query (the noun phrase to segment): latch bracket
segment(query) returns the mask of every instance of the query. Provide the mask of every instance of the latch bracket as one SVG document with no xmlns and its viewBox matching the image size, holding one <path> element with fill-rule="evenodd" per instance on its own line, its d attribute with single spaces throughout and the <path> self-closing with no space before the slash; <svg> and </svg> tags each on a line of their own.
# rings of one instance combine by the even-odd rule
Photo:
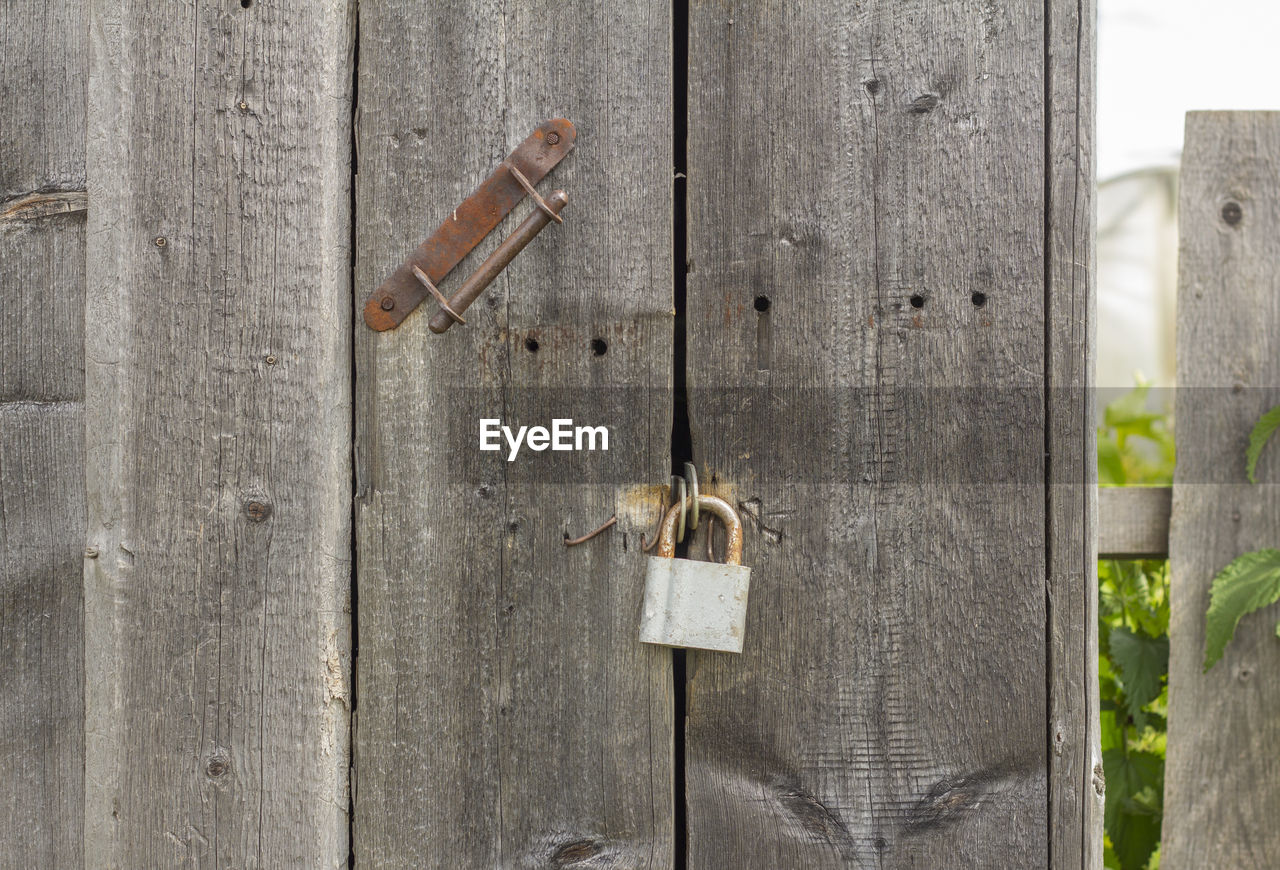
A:
<svg viewBox="0 0 1280 870">
<path fill-rule="evenodd" d="M 576 130 L 570 121 L 559 117 L 540 124 L 495 170 L 476 191 L 447 215 L 436 231 L 417 248 L 409 259 L 404 263 L 370 295 L 364 308 L 365 322 L 375 331 L 393 330 L 432 293 L 428 288 L 436 285 L 497 225 L 572 148 L 576 137 Z M 539 197 L 539 210 L 546 212 L 551 210 Z M 417 277 L 415 269 L 427 279 L 426 284 Z"/>
</svg>

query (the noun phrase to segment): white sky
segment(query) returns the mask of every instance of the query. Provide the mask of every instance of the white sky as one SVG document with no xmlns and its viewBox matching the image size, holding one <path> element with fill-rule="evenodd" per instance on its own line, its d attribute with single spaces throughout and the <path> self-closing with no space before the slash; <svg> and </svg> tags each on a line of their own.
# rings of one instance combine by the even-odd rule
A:
<svg viewBox="0 0 1280 870">
<path fill-rule="evenodd" d="M 1182 147 L 1185 112 L 1200 109 L 1280 109 L 1280 3 L 1275 0 L 1098 0 L 1097 169 L 1099 181 L 1139 167 L 1175 164 Z"/>
</svg>

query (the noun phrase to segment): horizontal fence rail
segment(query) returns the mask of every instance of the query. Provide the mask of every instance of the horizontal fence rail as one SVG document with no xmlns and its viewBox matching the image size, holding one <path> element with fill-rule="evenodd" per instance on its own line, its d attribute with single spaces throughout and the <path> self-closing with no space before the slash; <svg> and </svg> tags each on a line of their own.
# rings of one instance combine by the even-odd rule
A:
<svg viewBox="0 0 1280 870">
<path fill-rule="evenodd" d="M 1169 551 L 1169 531 L 1173 489 L 1169 487 L 1100 487 L 1098 494 L 1098 550 L 1100 559 L 1167 558 Z"/>
</svg>

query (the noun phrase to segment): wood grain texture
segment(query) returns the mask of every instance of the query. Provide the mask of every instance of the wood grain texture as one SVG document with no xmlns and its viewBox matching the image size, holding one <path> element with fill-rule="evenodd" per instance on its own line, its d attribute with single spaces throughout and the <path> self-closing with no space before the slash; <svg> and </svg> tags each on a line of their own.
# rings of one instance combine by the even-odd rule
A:
<svg viewBox="0 0 1280 870">
<path fill-rule="evenodd" d="M 90 200 L 86 345 L 88 540 L 102 555 L 88 562 L 85 576 L 87 867 L 345 867 L 348 859 L 349 597 L 351 530 L 350 179 L 353 4 L 346 0 L 304 4 L 195 2 L 98 4 L 92 8 L 88 154 Z"/>
<path fill-rule="evenodd" d="M 83 655 L 81 616 L 84 533 L 84 374 L 83 317 L 85 274 L 85 54 L 68 47 L 83 44 L 87 32 L 86 3 L 21 0 L 0 5 L 0 204 L 0 661 L 0 767 L 5 771 L 0 787 L 0 867 L 78 867 L 83 861 Z"/>
<path fill-rule="evenodd" d="M 1097 539 L 1098 532 L 1096 423 L 1094 402 L 1096 333 L 1095 100 L 1096 0 L 1046 0 L 1046 16 L 1046 251 L 1045 348 L 1046 362 L 1047 595 L 1049 648 L 1049 867 L 1102 870 L 1105 788 L 1099 721 Z"/>
<path fill-rule="evenodd" d="M 1178 451 L 1170 534 L 1171 603 L 1168 748 L 1161 867 L 1170 870 L 1212 867 L 1224 870 L 1271 866 L 1280 852 L 1280 794 L 1274 786 L 1280 778 L 1280 683 L 1270 677 L 1280 668 L 1280 646 L 1273 635 L 1280 609 L 1274 606 L 1242 620 L 1220 663 L 1203 674 L 1206 611 L 1212 577 L 1235 557 L 1252 550 L 1276 546 L 1280 529 L 1280 466 L 1273 453 L 1258 464 L 1257 486 L 1247 484 L 1243 455 L 1253 423 L 1280 400 L 1280 279 L 1274 267 L 1280 255 L 1280 112 L 1197 112 L 1188 114 L 1180 186 L 1180 224 L 1177 393 Z"/>
<path fill-rule="evenodd" d="M 873 3 L 752 6 L 694 3 L 690 22 L 689 346 L 706 349 L 689 371 L 694 448 L 702 479 L 743 507 L 748 527 L 746 563 L 754 566 L 745 650 L 740 657 L 690 654 L 688 748 L 689 867 L 1049 867 L 1093 866 L 1099 800 L 1083 793 L 1098 751 L 1089 698 L 1089 624 L 1091 568 L 1090 430 L 1083 407 L 1091 337 L 1090 76 L 1077 55 L 1062 56 L 1056 26 L 1090 39 L 1091 21 L 1053 19 L 1047 47 L 1045 9 L 992 4 Z M 1059 137 L 1046 124 L 1046 53 L 1063 68 L 1053 73 L 1054 94 L 1080 89 Z M 1045 381 L 1076 391 L 1046 415 Z M 1065 484 L 1057 495 L 1046 490 L 1046 447 Z"/>
<path fill-rule="evenodd" d="M 577 146 L 539 187 L 569 191 L 564 224 L 545 229 L 467 313 L 468 323 L 436 336 L 426 329 L 432 305 L 423 305 L 393 332 L 357 331 L 357 524 L 359 632 L 354 845 L 359 867 L 670 867 L 673 840 L 671 655 L 636 641 L 645 562 L 637 541 L 655 520 L 657 492 L 670 471 L 672 320 L 671 265 L 672 174 L 670 12 L 665 4 L 537 2 L 500 5 L 470 2 L 448 6 L 391 2 L 361 6 L 357 212 L 357 296 L 362 299 L 541 121 L 559 115 L 577 125 Z M 524 452 L 515 462 L 477 449 L 481 417 L 516 425 L 548 425 L 554 416 L 611 428 L 610 453 L 605 455 Z M 532 207 L 526 201 L 439 285 L 447 296 Z M 619 524 L 590 543 L 566 549 L 562 539 L 596 527 L 615 512 Z"/>
<path fill-rule="evenodd" d="M 1114 559 L 1167 558 L 1169 551 L 1170 518 L 1172 503 L 1172 487 L 1103 487 L 1098 490 L 1098 540 L 1099 558 Z"/>
</svg>

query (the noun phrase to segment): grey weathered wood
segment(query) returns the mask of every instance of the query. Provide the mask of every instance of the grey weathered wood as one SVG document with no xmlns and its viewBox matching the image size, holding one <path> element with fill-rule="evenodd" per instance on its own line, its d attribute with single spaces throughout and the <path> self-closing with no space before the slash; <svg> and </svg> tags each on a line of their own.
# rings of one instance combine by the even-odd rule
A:
<svg viewBox="0 0 1280 870">
<path fill-rule="evenodd" d="M 1172 870 L 1212 867 L 1224 870 L 1273 866 L 1280 851 L 1280 795 L 1275 748 L 1280 742 L 1280 647 L 1274 635 L 1279 607 L 1243 619 L 1222 660 L 1207 674 L 1202 673 L 1206 614 L 1212 577 L 1237 555 L 1280 543 L 1280 466 L 1273 453 L 1258 464 L 1258 486 L 1247 484 L 1243 454 L 1252 426 L 1263 412 L 1280 402 L 1280 230 L 1280 112 L 1197 112 L 1188 114 L 1181 177 L 1178 321 L 1177 463 L 1170 534 L 1171 594 L 1169 728 L 1161 868 Z M 1240 204 L 1241 218 L 1233 225 L 1223 215 L 1228 201 Z"/>
<path fill-rule="evenodd" d="M 668 476 L 671 421 L 671 23 L 666 5 L 549 1 L 513 4 L 389 2 L 361 5 L 356 267 L 358 304 L 541 120 L 562 115 L 578 125 L 577 146 L 539 187 L 569 191 L 564 225 L 545 229 L 448 334 L 430 334 L 426 304 L 393 332 L 379 334 L 357 327 L 357 524 L 359 628 L 354 847 L 358 866 L 468 867 L 585 866 L 670 867 L 673 840 L 671 655 L 636 642 L 644 565 L 637 538 L 654 523 L 656 489 Z M 478 450 L 479 419 L 490 416 L 515 425 L 545 425 L 558 416 L 612 428 L 608 462 L 583 454 L 524 453 L 514 462 Z M 449 293 L 531 208 L 527 201 L 440 285 Z M 616 511 L 620 523 L 592 542 L 567 550 L 561 539 L 594 528 Z M 591 350 L 596 337 L 608 342 L 602 357 Z"/>
<path fill-rule="evenodd" d="M 1097 619 L 1098 599 L 1097 574 L 1098 531 L 1096 422 L 1093 398 L 1096 333 L 1096 226 L 1094 203 L 1095 0 L 1051 0 L 1045 3 L 1047 166 L 1045 313 L 1046 398 L 1047 558 L 1047 605 L 1049 690 L 1049 867 L 1102 869 L 1105 780 L 1100 747 Z"/>
<path fill-rule="evenodd" d="M 1167 558 L 1169 551 L 1169 533 L 1173 490 L 1169 487 L 1103 487 L 1098 490 L 1098 538 L 1099 558 L 1116 559 Z"/>
<path fill-rule="evenodd" d="M 345 867 L 348 859 L 349 591 L 351 530 L 350 181 L 353 2 L 330 0 L 319 3 L 97 3 L 92 10 L 88 141 L 89 221 L 86 344 L 88 542 L 102 555 L 85 563 L 86 731 L 86 867 Z M 253 500 L 269 507 L 269 516 L 249 516 Z"/>
<path fill-rule="evenodd" d="M 1047 34 L 1043 9 L 1020 4 L 824 3 L 754 7 L 695 3 L 690 23 L 689 276 L 690 416 L 701 475 L 748 513 L 747 561 L 754 569 L 745 648 L 741 656 L 689 655 L 688 798 L 690 867 L 1047 867 L 1096 867 L 1100 840 L 1092 634 L 1092 427 L 1086 412 L 1091 333 L 1091 22 L 1054 3 Z M 1046 50 L 1053 66 L 1050 106 L 1046 110 Z M 1065 394 L 1046 407 L 1046 379 Z"/>
<path fill-rule="evenodd" d="M 0 662 L 0 768 L 5 772 L 0 784 L 0 865 L 7 867 L 73 867 L 82 864 L 83 804 L 83 654 L 81 622 L 84 492 L 83 335 L 85 215 L 84 118 L 87 62 L 81 46 L 87 34 L 86 3 L 20 0 L 0 5 L 0 293 Z"/>
</svg>

